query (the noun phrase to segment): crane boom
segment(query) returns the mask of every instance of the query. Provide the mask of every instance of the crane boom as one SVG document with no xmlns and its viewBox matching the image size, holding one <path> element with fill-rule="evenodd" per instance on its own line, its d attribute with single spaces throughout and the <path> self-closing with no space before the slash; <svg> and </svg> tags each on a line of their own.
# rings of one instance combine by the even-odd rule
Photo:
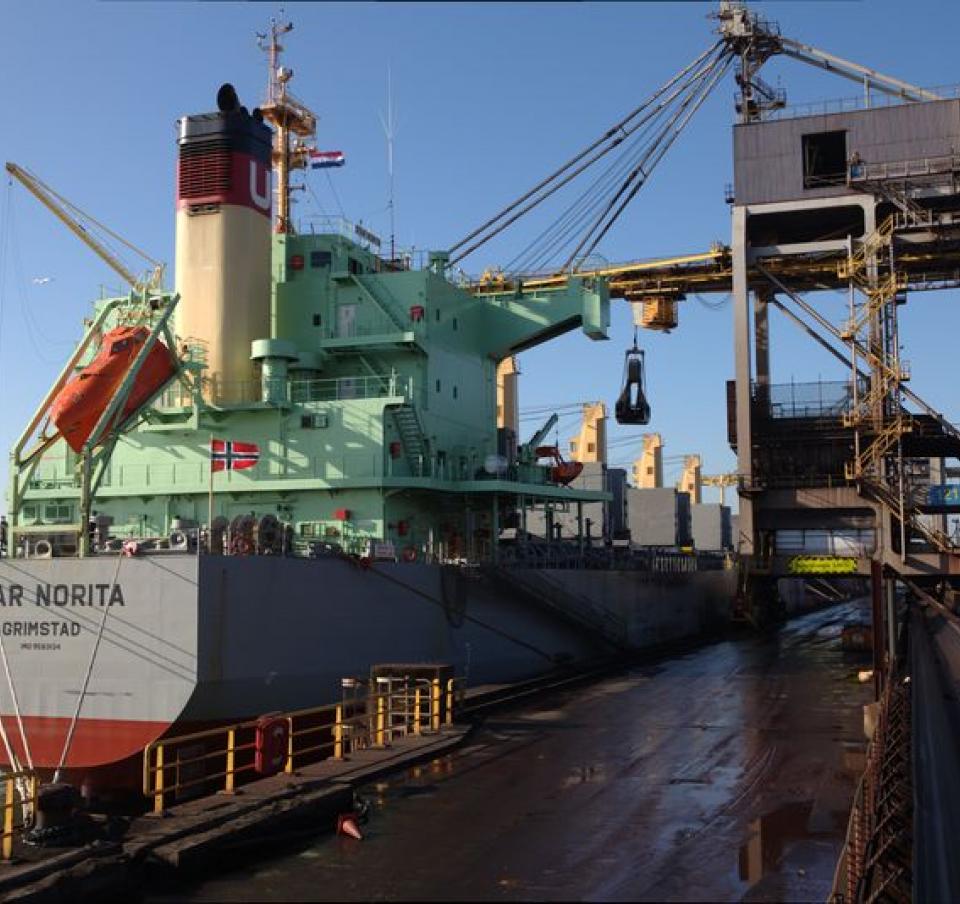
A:
<svg viewBox="0 0 960 904">
<path fill-rule="evenodd" d="M 83 242 L 132 287 L 139 291 L 159 289 L 163 280 L 164 264 L 155 260 L 131 243 L 85 213 L 29 172 L 12 162 L 6 162 L 6 171 L 16 179 Z M 152 269 L 145 277 L 138 277 L 112 252 L 83 225 L 81 218 L 89 221 L 152 265 Z"/>
<path fill-rule="evenodd" d="M 806 44 L 780 36 L 781 53 L 797 60 L 820 68 L 856 82 L 866 82 L 879 91 L 911 101 L 926 101 L 943 99 L 941 95 L 927 89 L 917 86 Z"/>
</svg>

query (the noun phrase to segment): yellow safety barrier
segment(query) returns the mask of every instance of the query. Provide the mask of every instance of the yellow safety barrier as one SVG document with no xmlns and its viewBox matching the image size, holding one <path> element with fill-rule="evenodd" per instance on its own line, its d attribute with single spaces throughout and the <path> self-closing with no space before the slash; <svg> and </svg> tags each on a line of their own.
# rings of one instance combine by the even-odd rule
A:
<svg viewBox="0 0 960 904">
<path fill-rule="evenodd" d="M 788 570 L 790 574 L 856 574 L 858 565 L 856 558 L 829 556 L 812 556 L 793 556 L 788 563 Z"/>
<path fill-rule="evenodd" d="M 441 705 L 441 683 L 439 678 L 434 678 L 431 683 L 431 730 L 435 732 L 439 731 L 440 727 Z"/>
<path fill-rule="evenodd" d="M 12 858 L 14 841 L 17 825 L 16 812 L 19 807 L 35 812 L 39 782 L 36 773 L 29 771 L 7 773 L 3 775 L 4 786 L 3 827 L 0 837 L 0 858 L 7 861 Z M 25 795 L 23 789 L 27 789 Z"/>
<path fill-rule="evenodd" d="M 286 723 L 286 744 L 280 771 L 292 775 L 297 765 L 329 758 L 344 760 L 354 751 L 369 747 L 388 748 L 396 737 L 440 731 L 441 723 L 452 725 L 454 710 L 462 698 L 463 679 L 448 679 L 444 693 L 440 679 L 380 678 L 375 692 L 362 693 L 364 683 L 354 678 L 344 682 L 344 702 L 262 717 Z M 203 731 L 158 740 L 145 747 L 143 761 L 143 794 L 153 801 L 154 812 L 162 812 L 170 800 L 217 792 L 230 794 L 262 773 L 257 772 L 257 735 L 259 720 L 250 720 Z"/>
</svg>

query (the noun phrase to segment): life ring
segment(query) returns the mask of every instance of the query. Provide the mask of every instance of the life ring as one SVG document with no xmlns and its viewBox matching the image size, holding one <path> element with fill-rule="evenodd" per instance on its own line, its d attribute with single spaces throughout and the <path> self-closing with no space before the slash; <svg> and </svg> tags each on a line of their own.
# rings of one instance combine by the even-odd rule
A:
<svg viewBox="0 0 960 904">
<path fill-rule="evenodd" d="M 122 549 L 123 555 L 127 557 L 133 557 L 138 555 L 140 550 L 139 543 L 135 540 L 131 539 L 124 542 Z"/>
<path fill-rule="evenodd" d="M 417 549 L 413 546 L 407 546 L 402 549 L 401 556 L 403 562 L 415 562 L 417 559 Z"/>
</svg>

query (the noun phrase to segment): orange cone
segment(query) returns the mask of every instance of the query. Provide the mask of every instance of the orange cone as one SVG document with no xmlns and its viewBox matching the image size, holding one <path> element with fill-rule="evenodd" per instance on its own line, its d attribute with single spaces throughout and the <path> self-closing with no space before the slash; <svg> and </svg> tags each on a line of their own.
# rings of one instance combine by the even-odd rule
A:
<svg viewBox="0 0 960 904">
<path fill-rule="evenodd" d="M 362 840 L 363 837 L 358 826 L 356 813 L 350 812 L 339 816 L 337 822 L 337 834 L 341 834 L 346 835 L 357 840 Z"/>
</svg>

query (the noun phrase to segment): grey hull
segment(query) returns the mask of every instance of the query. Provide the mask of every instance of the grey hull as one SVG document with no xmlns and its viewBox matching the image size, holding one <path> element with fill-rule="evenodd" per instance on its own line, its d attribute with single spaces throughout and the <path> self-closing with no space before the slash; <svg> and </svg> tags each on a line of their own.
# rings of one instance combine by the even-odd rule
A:
<svg viewBox="0 0 960 904">
<path fill-rule="evenodd" d="M 549 671 L 559 663 L 611 653 L 609 640 L 529 593 L 516 593 L 483 573 L 418 563 L 380 564 L 364 569 L 346 560 L 157 555 L 119 561 L 111 558 L 0 561 L 0 627 L 21 715 L 54 722 L 45 731 L 64 734 L 81 698 L 79 722 L 88 731 L 78 764 L 93 765 L 89 734 L 99 724 L 145 722 L 143 737 L 172 725 L 244 718 L 268 712 L 314 706 L 338 700 L 341 677 L 366 675 L 373 664 L 388 662 L 448 662 L 471 683 L 516 681 Z M 637 649 L 715 630 L 727 617 L 734 588 L 734 572 L 720 571 L 670 575 L 593 571 L 542 571 L 535 576 L 559 599 L 607 617 L 622 628 L 624 643 Z M 10 687 L 0 693 L 5 727 L 12 732 L 14 711 Z M 101 763 L 133 752 L 104 743 Z M 55 639 L 26 624 L 66 624 Z"/>
</svg>

